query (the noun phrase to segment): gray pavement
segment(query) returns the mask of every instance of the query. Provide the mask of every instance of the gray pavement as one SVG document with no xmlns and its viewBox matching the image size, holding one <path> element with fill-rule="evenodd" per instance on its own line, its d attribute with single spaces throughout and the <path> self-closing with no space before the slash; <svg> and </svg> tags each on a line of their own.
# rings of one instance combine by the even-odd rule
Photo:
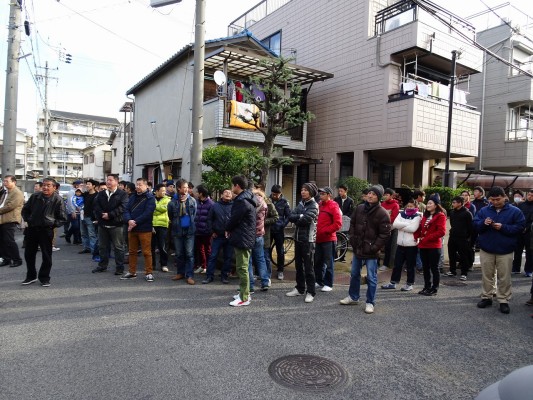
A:
<svg viewBox="0 0 533 400">
<path fill-rule="evenodd" d="M 155 282 L 149 283 L 140 277 L 133 281 L 121 281 L 111 273 L 92 274 L 93 263 L 88 255 L 77 255 L 80 247 L 66 244 L 59 238 L 60 251 L 54 253 L 51 287 L 43 288 L 36 284 L 24 287 L 19 284 L 25 278 L 25 266 L 0 269 L 0 396 L 3 400 L 20 399 L 332 399 L 471 399 L 484 388 L 516 369 L 533 363 L 531 309 L 524 305 L 529 296 L 530 278 L 513 277 L 513 297 L 510 316 L 501 314 L 496 306 L 482 310 L 476 307 L 480 290 L 480 271 L 474 271 L 464 287 L 441 286 L 437 297 L 428 298 L 412 293 L 379 290 L 375 315 L 363 314 L 364 305 L 342 306 L 337 302 L 347 295 L 347 285 L 336 285 L 331 293 L 318 293 L 313 304 L 304 304 L 303 297 L 289 298 L 284 295 L 295 282 L 273 280 L 273 289 L 256 293 L 250 307 L 232 308 L 228 304 L 237 286 L 236 280 L 229 285 L 218 283 L 191 286 L 171 281 L 171 273 L 155 272 Z M 280 386 L 268 375 L 268 367 L 275 359 L 292 354 L 305 354 L 325 357 L 341 365 L 349 374 L 348 384 L 341 389 L 320 393 L 306 393 Z M 417 275 L 416 289 L 420 289 L 421 276 Z"/>
</svg>

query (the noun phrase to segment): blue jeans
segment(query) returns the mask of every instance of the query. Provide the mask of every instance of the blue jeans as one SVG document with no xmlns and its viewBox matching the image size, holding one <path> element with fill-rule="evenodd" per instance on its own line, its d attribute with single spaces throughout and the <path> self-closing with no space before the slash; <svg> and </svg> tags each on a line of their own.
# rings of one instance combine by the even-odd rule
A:
<svg viewBox="0 0 533 400">
<path fill-rule="evenodd" d="M 194 235 L 189 235 L 185 236 L 173 236 L 174 243 L 175 247 L 175 254 L 177 266 L 177 274 L 181 274 L 188 278 L 192 278 L 194 274 L 193 270 L 194 262 Z"/>
<path fill-rule="evenodd" d="M 328 242 L 316 243 L 314 259 L 315 281 L 321 286 L 326 286 L 333 287 L 334 273 L 334 262 L 335 242 L 333 241 Z"/>
<path fill-rule="evenodd" d="M 375 305 L 375 299 L 377 284 L 377 277 L 378 259 L 363 259 L 353 256 L 349 291 L 349 295 L 352 300 L 359 300 L 360 296 L 361 272 L 363 264 L 366 264 L 367 272 L 367 285 L 366 302 Z"/>
<path fill-rule="evenodd" d="M 229 243 L 228 239 L 223 236 L 218 236 L 212 240 L 211 247 L 211 253 L 208 260 L 207 270 L 206 272 L 207 278 L 214 278 L 214 273 L 215 273 L 218 255 L 221 249 L 223 250 L 223 258 L 224 262 L 221 271 L 221 278 L 226 280 L 231 270 L 231 265 L 234 253 L 234 248 Z"/>
<path fill-rule="evenodd" d="M 83 248 L 87 250 L 91 250 L 93 252 L 96 244 L 97 238 L 96 230 L 92 220 L 89 216 L 81 220 L 81 228 L 80 226 L 82 240 Z"/>
<path fill-rule="evenodd" d="M 253 265 L 257 266 L 258 273 L 261 279 L 261 287 L 268 287 L 269 283 L 269 277 L 267 273 L 267 269 L 265 260 L 263 246 L 264 248 L 264 240 L 263 236 L 259 236 L 261 237 L 256 237 L 255 243 L 252 249 L 248 270 L 249 272 L 250 288 L 254 288 L 254 284 Z"/>
</svg>

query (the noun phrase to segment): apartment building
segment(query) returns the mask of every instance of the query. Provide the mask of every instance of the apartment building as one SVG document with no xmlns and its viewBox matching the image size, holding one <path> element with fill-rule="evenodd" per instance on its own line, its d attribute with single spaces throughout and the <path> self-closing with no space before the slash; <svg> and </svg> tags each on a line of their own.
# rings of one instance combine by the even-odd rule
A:
<svg viewBox="0 0 533 400">
<path fill-rule="evenodd" d="M 135 131 L 133 144 L 134 162 L 134 177 L 142 176 L 155 183 L 169 176 L 175 178 L 190 176 L 192 85 L 194 49 L 189 44 L 127 91 L 127 95 L 135 95 L 134 110 Z M 262 146 L 264 135 L 237 118 L 238 109 L 247 110 L 252 106 L 244 103 L 235 87 L 248 84 L 250 76 L 269 73 L 259 65 L 259 59 L 277 57 L 276 53 L 269 49 L 257 38 L 245 30 L 231 37 L 206 41 L 203 116 L 203 147 L 222 144 L 238 147 Z M 299 176 L 296 168 L 301 165 L 315 165 L 323 160 L 313 160 L 306 156 L 308 130 L 306 122 L 302 127 L 291 130 L 289 134 L 276 136 L 275 145 L 275 156 L 292 156 L 295 160 L 295 166 L 276 168 L 270 175 L 271 182 L 282 182 L 288 193 L 292 193 L 297 185 L 295 179 Z M 295 79 L 307 90 L 314 83 L 313 90 L 334 75 L 313 68 L 290 64 Z M 223 71 L 228 80 L 220 86 L 214 81 L 215 71 Z M 307 179 L 307 175 L 300 178 Z"/>
<path fill-rule="evenodd" d="M 119 132 L 121 124 L 117 119 L 55 110 L 50 110 L 48 118 L 48 132 L 49 136 L 48 149 L 48 174 L 59 182 L 70 183 L 77 179 L 91 177 L 84 175 L 83 168 L 86 155 L 88 160 L 94 157 L 94 150 L 97 146 L 108 142 L 112 134 Z M 44 113 L 42 113 L 38 122 L 37 155 L 37 165 L 34 171 L 36 176 L 41 177 L 43 173 L 45 125 Z M 89 147 L 93 147 L 93 151 L 83 151 Z"/>
<path fill-rule="evenodd" d="M 482 71 L 482 52 L 471 44 L 476 34 L 472 24 L 427 0 L 356 0 L 323 1 L 301 0 L 275 1 L 264 0 L 229 25 L 230 34 L 246 28 L 272 50 L 286 57 L 292 56 L 298 65 L 307 65 L 334 74 L 333 78 L 313 87 L 307 99 L 307 105 L 318 117 L 307 126 L 306 157 L 324 162 L 313 165 L 299 165 L 299 172 L 323 185 L 351 175 L 396 188 L 403 184 L 421 186 L 431 183 L 444 169 L 446 154 L 452 51 L 458 51 L 457 73 L 462 83 L 454 93 L 451 145 L 451 169 L 461 169 L 478 154 L 480 111 L 469 103 L 473 90 L 469 84 L 469 77 Z"/>
<path fill-rule="evenodd" d="M 477 41 L 511 64 L 520 68 L 520 70 L 489 56 L 485 56 L 483 60 L 485 67 L 482 74 L 472 78 L 472 93 L 470 100 L 482 113 L 480 155 L 478 161 L 480 169 L 505 172 L 533 172 L 533 32 L 531 28 L 533 18 L 508 4 L 503 7 L 498 7 L 497 12 L 498 18 L 492 17 L 484 30 L 478 33 Z M 487 20 L 487 13 L 483 13 L 475 18 Z"/>
<path fill-rule="evenodd" d="M 35 145 L 32 136 L 24 129 L 17 128 L 16 131 L 15 164 L 15 175 L 17 179 L 21 180 L 34 178 L 31 173 L 35 152 Z M 4 124 L 0 122 L 0 156 L 2 153 L 4 129 Z M 0 174 L 2 172 L 0 166 Z"/>
</svg>

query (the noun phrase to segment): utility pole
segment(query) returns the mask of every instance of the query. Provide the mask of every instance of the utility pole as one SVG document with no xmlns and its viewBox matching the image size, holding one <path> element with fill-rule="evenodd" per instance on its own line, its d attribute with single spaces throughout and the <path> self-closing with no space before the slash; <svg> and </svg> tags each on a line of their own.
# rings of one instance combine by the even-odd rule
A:
<svg viewBox="0 0 533 400">
<path fill-rule="evenodd" d="M 8 175 L 15 175 L 16 159 L 16 135 L 17 113 L 18 89 L 19 64 L 20 42 L 20 33 L 19 28 L 20 24 L 21 10 L 19 3 L 16 1 L 11 1 L 8 31 L 8 46 L 5 93 L 4 127 L 3 140 L 2 161 L 1 163 L 3 176 Z"/>
<path fill-rule="evenodd" d="M 45 83 L 44 106 L 44 111 L 43 109 L 44 117 L 44 121 L 43 144 L 43 178 L 49 176 L 48 165 L 48 155 L 49 133 L 49 123 L 48 118 L 49 114 L 48 105 L 48 85 L 49 75 L 48 60 L 45 64 L 45 72 L 44 76 L 40 75 L 35 76 L 39 78 L 44 78 Z M 51 79 L 57 79 L 56 77 Z"/>
<path fill-rule="evenodd" d="M 190 180 L 196 185 L 201 183 L 203 136 L 203 114 L 204 80 L 205 37 L 205 0 L 196 0 L 195 33 L 194 58 L 193 91 L 192 128 L 192 141 L 190 169 Z"/>
<path fill-rule="evenodd" d="M 457 58 L 460 53 L 456 50 L 452 50 L 452 70 L 450 82 L 449 106 L 448 119 L 447 137 L 446 158 L 444 177 L 444 187 L 449 187 L 456 186 L 451 184 L 450 173 L 451 142 L 452 132 L 452 122 L 454 99 L 454 93 L 456 78 L 456 63 Z"/>
</svg>

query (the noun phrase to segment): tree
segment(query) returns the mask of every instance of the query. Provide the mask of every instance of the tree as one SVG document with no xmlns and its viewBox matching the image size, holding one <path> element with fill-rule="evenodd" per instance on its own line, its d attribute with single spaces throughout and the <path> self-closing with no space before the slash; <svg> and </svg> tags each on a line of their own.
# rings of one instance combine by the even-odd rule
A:
<svg viewBox="0 0 533 400">
<path fill-rule="evenodd" d="M 202 164 L 212 169 L 202 172 L 202 180 L 211 191 L 214 194 L 219 192 L 226 188 L 231 187 L 231 178 L 236 175 L 243 175 L 252 180 L 256 180 L 261 171 L 261 167 L 264 163 L 263 158 L 256 147 L 250 148 L 241 148 L 219 145 L 220 146 L 208 147 L 203 151 L 202 160 Z"/>
<path fill-rule="evenodd" d="M 311 113 L 301 109 L 302 88 L 294 79 L 292 71 L 287 65 L 292 60 L 280 57 L 273 59 L 263 59 L 258 63 L 269 73 L 265 75 L 258 75 L 250 78 L 251 82 L 264 93 L 264 100 L 255 97 L 251 91 L 245 88 L 240 88 L 246 102 L 257 106 L 258 112 L 252 112 L 252 119 L 250 120 L 241 115 L 237 116 L 243 121 L 253 126 L 262 133 L 265 139 L 263 150 L 263 164 L 261 168 L 261 174 L 260 183 L 266 186 L 268 179 L 269 171 L 273 161 L 272 156 L 275 138 L 279 135 L 288 134 L 290 129 L 301 126 L 305 122 L 311 121 L 315 116 Z M 264 112 L 266 123 L 261 126 L 261 112 Z"/>
</svg>

